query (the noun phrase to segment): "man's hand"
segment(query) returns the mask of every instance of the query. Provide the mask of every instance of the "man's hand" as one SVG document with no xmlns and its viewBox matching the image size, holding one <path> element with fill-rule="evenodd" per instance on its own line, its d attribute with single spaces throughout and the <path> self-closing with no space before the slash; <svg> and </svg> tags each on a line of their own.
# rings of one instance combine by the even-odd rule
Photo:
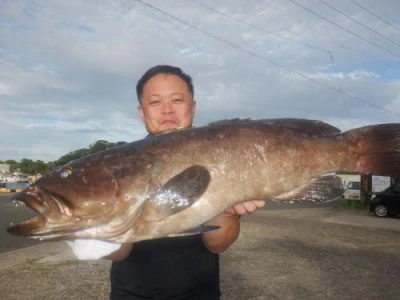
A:
<svg viewBox="0 0 400 300">
<path fill-rule="evenodd" d="M 247 201 L 236 205 L 225 210 L 225 211 L 208 222 L 207 225 L 211 225 L 220 226 L 220 229 L 211 232 L 205 233 L 204 232 L 202 236 L 204 244 L 209 251 L 213 253 L 219 253 L 227 249 L 238 238 L 240 231 L 240 224 L 238 216 L 244 215 L 248 215 L 254 212 L 256 209 L 261 208 L 265 205 L 265 201 L 259 200 L 254 200 L 252 201 Z"/>
<path fill-rule="evenodd" d="M 261 200 L 251 200 L 253 201 L 248 201 L 241 203 L 238 204 L 225 210 L 225 213 L 231 215 L 248 215 L 253 213 L 256 209 L 264 207 L 265 203 L 265 201 Z"/>
</svg>

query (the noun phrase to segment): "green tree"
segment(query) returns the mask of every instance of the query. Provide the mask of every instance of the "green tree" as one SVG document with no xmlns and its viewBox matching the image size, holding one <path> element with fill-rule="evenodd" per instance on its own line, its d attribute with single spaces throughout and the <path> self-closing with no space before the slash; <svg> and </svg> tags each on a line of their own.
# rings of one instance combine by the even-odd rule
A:
<svg viewBox="0 0 400 300">
<path fill-rule="evenodd" d="M 13 164 L 17 164 L 17 161 L 13 160 L 6 160 L 5 163 L 8 164 L 12 165 Z"/>
<path fill-rule="evenodd" d="M 82 148 L 68 153 L 60 158 L 54 162 L 55 166 L 57 166 L 65 164 L 73 160 L 75 160 L 89 154 L 88 149 L 84 148 Z"/>
<path fill-rule="evenodd" d="M 90 145 L 88 150 L 90 154 L 91 153 L 94 153 L 105 150 L 105 149 L 109 148 L 110 143 L 104 140 L 99 140 L 92 144 Z"/>
<path fill-rule="evenodd" d="M 17 170 L 18 168 L 19 170 L 19 163 L 17 161 L 13 160 L 6 160 L 5 163 L 10 165 L 10 172 L 13 172 Z"/>
<path fill-rule="evenodd" d="M 21 160 L 19 164 L 19 168 L 22 173 L 29 174 L 34 174 L 35 172 L 34 168 L 34 164 L 33 160 L 24 158 L 24 159 Z"/>
<path fill-rule="evenodd" d="M 127 142 L 121 141 L 114 143 L 103 140 L 98 140 L 87 148 L 83 148 L 76 150 L 70 152 L 62 156 L 57 160 L 53 162 L 45 162 L 41 160 L 34 161 L 30 159 L 25 158 L 18 162 L 14 160 L 6 160 L 5 163 L 10 165 L 10 171 L 13 172 L 19 169 L 23 173 L 33 175 L 39 173 L 43 174 L 47 172 L 57 166 L 65 164 L 69 162 L 100 151 L 103 151 L 110 148 L 125 144 Z"/>
<path fill-rule="evenodd" d="M 121 141 L 114 143 L 103 140 L 98 140 L 87 148 L 84 148 L 73 151 L 68 153 L 57 160 L 52 164 L 55 166 L 63 165 L 73 160 L 75 160 L 83 157 L 92 154 L 117 146 L 119 146 L 127 143 L 122 141 Z"/>
<path fill-rule="evenodd" d="M 41 160 L 37 160 L 34 165 L 35 166 L 34 170 L 35 168 L 34 174 L 41 173 L 39 174 L 43 174 L 49 171 L 49 169 L 50 169 L 48 164 L 44 163 L 45 162 Z"/>
</svg>

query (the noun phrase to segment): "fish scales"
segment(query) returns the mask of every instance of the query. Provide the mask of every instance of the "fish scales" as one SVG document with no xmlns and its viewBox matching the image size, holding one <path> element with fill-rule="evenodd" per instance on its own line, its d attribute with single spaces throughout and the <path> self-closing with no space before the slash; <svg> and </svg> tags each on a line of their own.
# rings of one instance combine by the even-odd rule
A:
<svg viewBox="0 0 400 300">
<path fill-rule="evenodd" d="M 60 239 L 91 238 L 122 243 L 182 234 L 206 222 L 235 204 L 249 200 L 263 199 L 267 200 L 291 197 L 303 201 L 323 201 L 335 195 L 339 189 L 337 180 L 327 177 L 319 182 L 317 178 L 326 173 L 336 171 L 347 171 L 385 175 L 398 174 L 400 169 L 400 124 L 381 124 L 361 128 L 342 133 L 335 127 L 319 121 L 298 119 L 244 120 L 237 119 L 217 122 L 204 126 L 178 130 L 160 134 L 85 157 L 56 168 L 14 197 L 39 213 L 37 219 L 7 228 L 10 233 L 40 239 Z M 312 198 L 315 193 L 319 196 L 317 200 Z"/>
</svg>

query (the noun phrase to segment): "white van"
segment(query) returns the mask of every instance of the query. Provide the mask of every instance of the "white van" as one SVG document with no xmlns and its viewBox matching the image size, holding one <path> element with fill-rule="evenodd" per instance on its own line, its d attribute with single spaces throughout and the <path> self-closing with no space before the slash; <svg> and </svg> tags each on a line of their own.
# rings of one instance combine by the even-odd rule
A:
<svg viewBox="0 0 400 300">
<path fill-rule="evenodd" d="M 346 189 L 344 193 L 344 198 L 350 200 L 359 200 L 362 198 L 360 197 L 361 183 L 358 181 L 349 181 L 347 184 Z"/>
</svg>

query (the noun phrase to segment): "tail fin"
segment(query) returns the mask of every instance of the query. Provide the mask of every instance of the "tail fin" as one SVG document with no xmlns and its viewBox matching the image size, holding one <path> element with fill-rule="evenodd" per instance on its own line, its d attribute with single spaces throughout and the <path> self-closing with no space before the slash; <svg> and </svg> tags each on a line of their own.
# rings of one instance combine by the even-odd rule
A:
<svg viewBox="0 0 400 300">
<path fill-rule="evenodd" d="M 356 171 L 363 174 L 372 174 L 390 176 L 395 176 L 400 175 L 400 123 L 393 123 L 389 124 L 384 124 L 368 126 L 351 130 L 343 133 L 344 138 L 348 143 L 345 144 L 350 146 L 350 151 L 352 158 L 357 160 L 356 165 Z"/>
</svg>

